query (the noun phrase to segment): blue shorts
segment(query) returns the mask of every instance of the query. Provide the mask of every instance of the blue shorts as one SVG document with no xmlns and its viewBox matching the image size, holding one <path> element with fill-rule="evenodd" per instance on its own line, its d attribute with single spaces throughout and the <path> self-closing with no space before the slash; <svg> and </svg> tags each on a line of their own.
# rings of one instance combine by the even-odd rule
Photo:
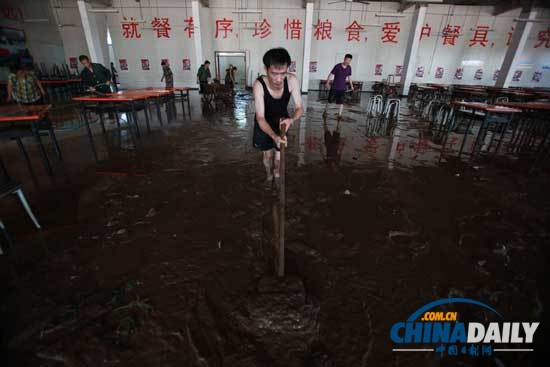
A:
<svg viewBox="0 0 550 367">
<path fill-rule="evenodd" d="M 329 93 L 328 100 L 329 103 L 335 103 L 340 105 L 343 104 L 344 96 L 346 91 L 344 90 L 337 90 L 331 89 Z"/>
</svg>

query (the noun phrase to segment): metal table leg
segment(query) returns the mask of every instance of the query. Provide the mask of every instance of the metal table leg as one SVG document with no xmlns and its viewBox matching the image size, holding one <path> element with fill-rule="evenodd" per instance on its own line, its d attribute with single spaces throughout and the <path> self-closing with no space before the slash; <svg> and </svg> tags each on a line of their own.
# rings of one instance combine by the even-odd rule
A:
<svg viewBox="0 0 550 367">
<path fill-rule="evenodd" d="M 190 100 L 190 96 L 189 89 L 187 89 L 186 93 L 187 97 L 188 112 L 190 119 L 191 117 L 191 113 Z"/>
<path fill-rule="evenodd" d="M 84 104 L 81 104 L 81 113 L 83 117 L 87 130 L 88 136 L 93 154 L 96 161 L 99 161 L 95 145 L 93 138 L 93 136 L 89 122 Z"/>
<path fill-rule="evenodd" d="M 53 171 L 50 164 L 46 151 L 41 139 L 38 124 L 40 122 L 34 121 L 31 124 L 31 128 L 37 142 L 43 163 L 47 171 L 50 176 L 53 176 Z"/>
</svg>

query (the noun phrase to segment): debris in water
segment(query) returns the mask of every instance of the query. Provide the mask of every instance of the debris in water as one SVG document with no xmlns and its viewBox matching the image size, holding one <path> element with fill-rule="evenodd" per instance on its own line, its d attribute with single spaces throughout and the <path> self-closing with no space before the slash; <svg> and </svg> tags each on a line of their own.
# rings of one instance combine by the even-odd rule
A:
<svg viewBox="0 0 550 367">
<path fill-rule="evenodd" d="M 218 248 L 221 249 L 221 241 L 222 240 L 218 241 Z"/>
<path fill-rule="evenodd" d="M 419 231 L 410 232 L 396 231 L 389 231 L 388 236 L 388 237 L 390 240 L 394 237 L 413 237 L 419 234 Z"/>
<path fill-rule="evenodd" d="M 116 232 L 114 233 L 117 235 L 122 235 L 126 233 L 126 229 L 121 229 Z"/>
<path fill-rule="evenodd" d="M 127 195 L 126 198 L 131 199 L 136 199 L 140 197 L 138 194 L 134 194 L 136 195 Z"/>
<path fill-rule="evenodd" d="M 350 190 L 346 189 L 344 192 L 345 195 L 351 195 L 351 194 Z"/>
<path fill-rule="evenodd" d="M 146 215 L 147 218 L 155 216 L 157 213 L 155 209 L 153 208 L 151 208 Z"/>
</svg>

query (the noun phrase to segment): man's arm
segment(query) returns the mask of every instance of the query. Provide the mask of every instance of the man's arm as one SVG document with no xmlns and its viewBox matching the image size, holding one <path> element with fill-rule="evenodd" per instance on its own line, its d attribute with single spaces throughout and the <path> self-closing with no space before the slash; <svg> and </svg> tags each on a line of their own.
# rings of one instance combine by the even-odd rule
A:
<svg viewBox="0 0 550 367">
<path fill-rule="evenodd" d="M 263 88 L 260 82 L 256 81 L 253 86 L 253 91 L 256 114 L 256 119 L 262 131 L 268 135 L 275 141 L 278 146 L 282 142 L 286 145 L 286 139 L 281 139 L 273 130 L 268 123 L 265 118 L 264 93 Z"/>
<path fill-rule="evenodd" d="M 348 76 L 348 80 L 350 87 L 353 92 L 354 89 L 353 83 L 352 81 L 351 76 L 352 75 Z"/>
<path fill-rule="evenodd" d="M 293 114 L 290 118 L 284 119 L 281 122 L 281 127 L 286 127 L 285 131 L 287 131 L 295 121 L 299 120 L 303 113 L 303 106 L 301 96 L 300 86 L 299 85 L 298 80 L 295 76 L 291 75 L 288 78 L 290 91 L 295 105 L 295 110 Z"/>
<path fill-rule="evenodd" d="M 325 86 L 328 88 L 330 84 L 330 81 L 331 75 L 334 76 L 333 72 L 331 71 L 327 77 L 326 81 Z"/>
</svg>

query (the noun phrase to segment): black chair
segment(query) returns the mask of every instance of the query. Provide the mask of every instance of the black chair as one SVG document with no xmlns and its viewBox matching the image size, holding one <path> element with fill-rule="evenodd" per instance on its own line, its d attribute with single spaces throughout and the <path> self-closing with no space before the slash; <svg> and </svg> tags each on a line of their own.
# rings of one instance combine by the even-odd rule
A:
<svg viewBox="0 0 550 367">
<path fill-rule="evenodd" d="M 16 140 L 20 149 L 24 156 L 30 171 L 33 175 L 31 161 L 25 148 L 22 142 L 22 138 L 29 137 L 37 137 L 31 126 L 25 125 L 26 124 L 10 123 L 0 127 L 0 140 L 5 139 Z M 39 136 L 46 132 L 50 137 L 58 159 L 61 161 L 62 157 L 61 151 L 54 131 L 53 126 L 49 120 L 45 119 L 37 123 L 36 126 Z M 40 138 L 38 139 L 39 147 L 39 151 L 48 174 L 53 175 L 51 165 L 44 146 Z"/>
<path fill-rule="evenodd" d="M 21 184 L 16 182 L 10 178 L 4 165 L 0 158 L 0 200 L 8 196 L 13 194 L 18 196 L 19 200 L 37 229 L 42 229 L 37 219 L 31 209 L 29 205 L 23 192 Z M 12 242 L 4 224 L 0 217 L 0 232 L 9 246 L 11 246 Z M 0 241 L 0 255 L 4 254 L 3 253 L 2 248 Z"/>
</svg>

